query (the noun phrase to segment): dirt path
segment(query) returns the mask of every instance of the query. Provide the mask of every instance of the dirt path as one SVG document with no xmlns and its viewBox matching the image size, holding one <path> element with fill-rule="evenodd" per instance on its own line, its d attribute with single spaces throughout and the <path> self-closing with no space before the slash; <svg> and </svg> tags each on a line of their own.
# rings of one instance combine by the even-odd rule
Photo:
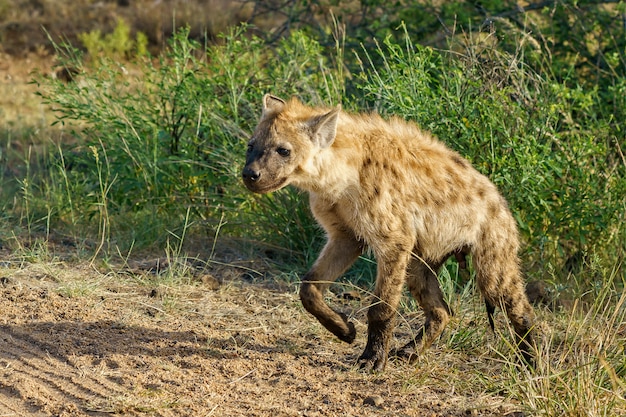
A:
<svg viewBox="0 0 626 417">
<path fill-rule="evenodd" d="M 217 286 L 212 279 L 198 280 L 178 276 L 158 278 L 146 268 L 130 271 L 122 269 L 105 273 L 81 263 L 37 259 L 32 263 L 16 259 L 6 250 L 0 250 L 0 417 L 17 416 L 262 416 L 432 416 L 503 415 L 520 407 L 497 393 L 500 366 L 488 349 L 480 349 L 483 358 L 459 351 L 447 352 L 436 346 L 416 367 L 392 362 L 385 373 L 377 376 L 361 372 L 353 366 L 365 343 L 365 301 L 333 300 L 356 318 L 359 335 L 353 346 L 340 343 L 321 327 L 300 305 L 295 286 L 258 279 L 251 280 L 239 266 L 223 267 L 210 271 L 222 284 Z M 32 68 L 51 68 L 50 57 L 15 60 L 0 54 L 0 105 L 4 110 L 0 122 L 8 129 L 41 124 L 44 113 L 29 81 Z M 494 378 L 494 388 L 485 393 L 483 378 Z M 406 323 L 420 322 L 419 313 L 405 316 Z"/>
<path fill-rule="evenodd" d="M 0 270 L 0 416 L 99 416 L 112 415 L 171 416 L 438 416 L 503 415 L 515 409 L 515 405 L 496 395 L 465 388 L 459 391 L 458 379 L 470 379 L 474 368 L 490 366 L 486 359 L 465 357 L 438 351 L 437 347 L 418 366 L 410 367 L 402 363 L 391 363 L 384 374 L 376 375 L 361 372 L 352 366 L 364 344 L 364 319 L 360 304 L 345 305 L 355 311 L 360 336 L 354 345 L 341 344 L 324 331 L 301 307 L 294 286 L 247 282 L 238 268 L 223 268 L 218 272 L 222 285 L 216 286 L 208 280 L 154 278 L 152 274 L 102 273 L 84 264 L 1 262 Z M 440 372 L 441 367 L 462 366 L 455 372 Z M 440 375 L 452 376 L 455 381 L 441 380 Z"/>
</svg>

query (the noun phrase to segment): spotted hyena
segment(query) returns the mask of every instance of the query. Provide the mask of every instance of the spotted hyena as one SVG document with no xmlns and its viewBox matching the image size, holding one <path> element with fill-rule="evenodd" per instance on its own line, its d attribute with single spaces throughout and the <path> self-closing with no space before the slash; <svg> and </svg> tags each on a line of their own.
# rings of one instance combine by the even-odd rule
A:
<svg viewBox="0 0 626 417">
<path fill-rule="evenodd" d="M 411 352 L 427 348 L 441 333 L 452 315 L 437 282 L 437 272 L 448 257 L 453 255 L 463 262 L 466 254 L 471 254 L 478 287 L 485 300 L 490 320 L 495 307 L 500 306 L 505 310 L 517 336 L 520 349 L 526 360 L 531 360 L 531 331 L 534 315 L 525 293 L 518 258 L 518 230 L 506 202 L 491 181 L 472 167 L 466 160 L 416 125 L 397 118 L 386 120 L 375 114 L 349 114 L 336 107 L 332 109 L 306 106 L 295 98 L 288 101 L 265 94 L 261 119 L 248 145 L 246 163 L 242 173 L 244 183 L 252 192 L 265 193 L 275 191 L 289 184 L 309 192 L 312 212 L 327 234 L 327 243 L 301 284 L 300 297 L 305 309 L 317 318 L 321 324 L 343 341 L 353 343 L 356 334 L 354 325 L 345 315 L 330 308 L 324 301 L 324 293 L 332 282 L 347 270 L 366 248 L 370 248 L 377 261 L 377 276 L 374 293 L 376 300 L 368 310 L 368 341 L 359 361 L 362 367 L 381 371 L 385 367 L 398 304 L 405 284 L 425 312 L 425 323 L 415 338 L 396 353 L 402 356 L 415 357 Z"/>
</svg>

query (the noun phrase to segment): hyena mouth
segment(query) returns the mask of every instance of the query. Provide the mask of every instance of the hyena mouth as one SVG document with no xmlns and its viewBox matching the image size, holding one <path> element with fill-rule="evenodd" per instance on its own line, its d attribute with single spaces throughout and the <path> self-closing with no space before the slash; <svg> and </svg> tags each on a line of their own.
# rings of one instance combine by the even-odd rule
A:
<svg viewBox="0 0 626 417">
<path fill-rule="evenodd" d="M 276 191 L 282 188 L 287 185 L 287 179 L 282 179 L 268 184 L 267 182 L 263 183 L 252 181 L 248 181 L 244 180 L 245 185 L 249 190 L 253 192 L 262 194 L 271 192 Z"/>
</svg>

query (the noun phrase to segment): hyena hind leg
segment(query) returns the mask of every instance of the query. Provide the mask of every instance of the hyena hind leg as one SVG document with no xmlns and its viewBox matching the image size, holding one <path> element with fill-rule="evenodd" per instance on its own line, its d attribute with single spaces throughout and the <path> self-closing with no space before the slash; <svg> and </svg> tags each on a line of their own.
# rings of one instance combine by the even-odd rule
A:
<svg viewBox="0 0 626 417">
<path fill-rule="evenodd" d="M 411 363 L 416 361 L 420 352 L 429 348 L 436 339 L 440 336 L 450 319 L 452 313 L 448 305 L 445 301 L 437 277 L 437 273 L 442 263 L 425 264 L 421 259 L 413 259 L 409 265 L 407 277 L 408 286 L 409 290 L 420 306 L 423 310 L 425 315 L 425 320 L 423 325 L 417 332 L 413 338 L 401 348 L 391 353 L 395 356 L 406 358 Z"/>
<path fill-rule="evenodd" d="M 470 253 L 470 249 L 468 247 L 464 247 L 453 252 L 458 264 L 460 269 L 467 269 L 467 261 L 466 256 Z M 488 321 L 492 332 L 495 332 L 494 315 L 496 306 L 489 301 L 490 300 L 485 299 L 485 305 Z"/>
<path fill-rule="evenodd" d="M 485 278 L 480 271 L 477 274 L 477 282 L 485 300 L 490 327 L 494 330 L 493 314 L 495 310 L 495 306 L 500 306 L 505 311 L 514 331 L 518 349 L 524 362 L 528 365 L 533 366 L 533 337 L 534 313 L 524 290 L 520 275 L 516 273 L 508 279 L 503 279 L 502 281 L 486 280 L 487 282 L 498 283 L 501 285 L 485 285 Z"/>
<path fill-rule="evenodd" d="M 506 309 L 507 315 L 512 325 L 516 335 L 516 341 L 524 363 L 529 366 L 534 366 L 533 330 L 534 324 L 534 314 L 531 306 L 523 289 L 521 292 L 515 292 L 504 296 L 504 305 Z"/>
</svg>

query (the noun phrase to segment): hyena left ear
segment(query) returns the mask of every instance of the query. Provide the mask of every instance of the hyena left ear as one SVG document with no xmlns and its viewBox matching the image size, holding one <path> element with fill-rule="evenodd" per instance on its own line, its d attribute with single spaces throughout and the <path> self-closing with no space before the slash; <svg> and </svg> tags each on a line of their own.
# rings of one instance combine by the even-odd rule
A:
<svg viewBox="0 0 626 417">
<path fill-rule="evenodd" d="M 312 118 L 307 123 L 312 131 L 312 141 L 321 148 L 326 148 L 332 145 L 335 139 L 337 126 L 338 116 L 341 109 L 341 105 L 339 105 L 326 114 Z"/>
<path fill-rule="evenodd" d="M 283 109 L 286 103 L 285 101 L 277 97 L 270 94 L 265 94 L 263 98 L 263 105 L 262 116 L 265 116 L 270 113 L 280 113 Z"/>
</svg>

